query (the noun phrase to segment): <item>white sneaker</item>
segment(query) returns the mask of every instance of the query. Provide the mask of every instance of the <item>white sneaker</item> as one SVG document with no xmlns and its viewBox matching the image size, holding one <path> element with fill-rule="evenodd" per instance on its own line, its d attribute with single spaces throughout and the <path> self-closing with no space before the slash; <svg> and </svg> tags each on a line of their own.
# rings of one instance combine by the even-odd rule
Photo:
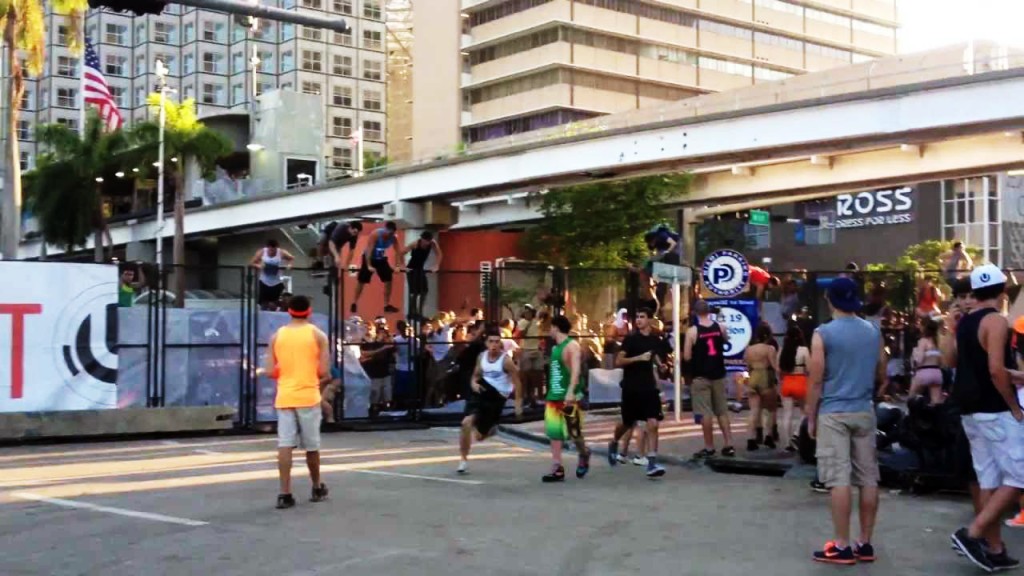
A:
<svg viewBox="0 0 1024 576">
<path fill-rule="evenodd" d="M 617 454 L 616 457 L 618 463 L 622 464 L 626 464 L 628 461 L 627 457 L 621 454 Z"/>
<path fill-rule="evenodd" d="M 632 464 L 638 466 L 648 466 L 648 459 L 643 456 L 637 455 L 632 458 Z"/>
<path fill-rule="evenodd" d="M 458 474 L 468 474 L 468 460 L 461 460 L 458 466 L 457 471 Z"/>
</svg>

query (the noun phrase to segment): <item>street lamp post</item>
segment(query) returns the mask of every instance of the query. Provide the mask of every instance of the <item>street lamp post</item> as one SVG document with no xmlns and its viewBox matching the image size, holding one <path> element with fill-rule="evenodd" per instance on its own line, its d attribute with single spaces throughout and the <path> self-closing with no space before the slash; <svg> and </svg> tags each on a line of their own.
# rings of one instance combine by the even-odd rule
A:
<svg viewBox="0 0 1024 576">
<path fill-rule="evenodd" d="M 158 85 L 160 96 L 159 123 L 158 136 L 159 145 L 158 158 L 157 206 L 156 223 L 156 249 L 155 256 L 158 274 L 162 274 L 163 254 L 164 208 L 164 176 L 165 152 L 166 94 L 167 90 L 166 79 L 169 71 L 162 60 L 158 59 L 155 66 L 155 72 L 158 78 Z"/>
</svg>

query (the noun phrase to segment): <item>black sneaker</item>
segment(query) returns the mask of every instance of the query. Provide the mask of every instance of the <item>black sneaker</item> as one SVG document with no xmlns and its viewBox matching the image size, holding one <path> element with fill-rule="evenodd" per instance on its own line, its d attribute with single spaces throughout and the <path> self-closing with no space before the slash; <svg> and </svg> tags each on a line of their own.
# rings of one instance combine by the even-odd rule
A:
<svg viewBox="0 0 1024 576">
<path fill-rule="evenodd" d="M 319 487 L 314 487 L 312 490 L 312 495 L 310 499 L 311 502 L 322 502 L 328 499 L 328 495 L 329 491 L 324 483 L 320 483 Z"/>
<path fill-rule="evenodd" d="M 973 538 L 969 536 L 967 528 L 961 528 L 951 535 L 951 541 L 964 556 L 974 564 L 989 573 L 993 572 L 995 568 L 986 551 L 983 539 Z"/>
<path fill-rule="evenodd" d="M 723 447 L 721 454 L 725 457 L 736 457 L 736 451 L 734 447 L 730 446 Z"/>
<path fill-rule="evenodd" d="M 747 451 L 756 451 L 759 449 L 759 445 L 757 441 L 754 439 L 748 439 L 747 444 Z"/>
<path fill-rule="evenodd" d="M 773 451 L 776 447 L 776 443 L 775 439 L 771 436 L 765 437 L 764 446 L 769 449 Z"/>
<path fill-rule="evenodd" d="M 563 482 L 565 479 L 565 471 L 563 466 L 559 465 L 555 465 L 550 473 L 543 476 L 542 478 L 542 482 L 547 483 Z"/>
<path fill-rule="evenodd" d="M 819 493 L 825 494 L 830 492 L 827 486 L 823 483 L 816 479 L 810 483 L 810 487 L 814 492 Z"/>
<path fill-rule="evenodd" d="M 294 497 L 290 494 L 280 494 L 277 500 L 276 509 L 286 509 L 294 507 L 296 504 Z"/>
<path fill-rule="evenodd" d="M 848 545 L 844 548 L 838 548 L 834 542 L 829 541 L 825 545 L 823 549 L 813 553 L 813 560 L 819 562 L 834 564 L 849 565 L 853 565 L 857 563 L 857 559 L 852 548 Z"/>
<path fill-rule="evenodd" d="M 578 464 L 575 472 L 578 479 L 581 479 L 585 477 L 589 471 L 591 452 L 589 448 L 585 454 L 580 454 L 578 458 Z"/>
<path fill-rule="evenodd" d="M 699 451 L 693 455 L 693 459 L 705 459 L 710 458 L 715 456 L 716 452 L 714 449 L 708 449 L 706 448 Z"/>
<path fill-rule="evenodd" d="M 998 554 L 987 553 L 987 556 L 995 571 L 1011 570 L 1020 566 L 1020 561 L 1009 556 L 1004 545 L 1003 551 Z"/>
<path fill-rule="evenodd" d="M 387 313 L 398 313 L 399 309 L 389 304 L 384 307 L 384 312 Z"/>
<path fill-rule="evenodd" d="M 854 555 L 859 562 L 868 562 L 866 563 L 874 562 L 876 558 L 873 546 L 869 543 L 856 543 L 854 546 Z"/>
<path fill-rule="evenodd" d="M 611 440 L 608 444 L 608 452 L 607 457 L 609 465 L 613 467 L 618 464 L 618 444 L 615 440 Z"/>
</svg>

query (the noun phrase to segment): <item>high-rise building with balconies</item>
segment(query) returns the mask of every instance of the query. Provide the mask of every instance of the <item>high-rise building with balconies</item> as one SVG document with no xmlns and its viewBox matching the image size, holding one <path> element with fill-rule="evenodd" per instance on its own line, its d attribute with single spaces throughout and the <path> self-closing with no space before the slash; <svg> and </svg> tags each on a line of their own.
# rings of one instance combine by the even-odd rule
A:
<svg viewBox="0 0 1024 576">
<path fill-rule="evenodd" d="M 430 0 L 429 7 L 421 0 L 414 6 L 413 146 L 415 158 L 431 157 L 465 144 L 489 140 L 609 114 L 662 104 L 709 92 L 717 92 L 851 64 L 896 53 L 898 20 L 895 0 Z"/>
</svg>

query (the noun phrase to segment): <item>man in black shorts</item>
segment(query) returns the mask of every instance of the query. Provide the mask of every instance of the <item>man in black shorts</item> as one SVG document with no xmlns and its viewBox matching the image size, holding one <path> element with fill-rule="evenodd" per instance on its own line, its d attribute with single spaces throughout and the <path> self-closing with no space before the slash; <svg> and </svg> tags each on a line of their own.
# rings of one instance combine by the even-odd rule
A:
<svg viewBox="0 0 1024 576">
<path fill-rule="evenodd" d="M 409 318 L 422 318 L 423 308 L 423 302 L 428 292 L 427 272 L 436 273 L 441 265 L 443 254 L 431 231 L 424 231 L 417 240 L 400 250 L 398 256 L 399 262 L 407 252 L 410 257 L 406 265 L 410 300 Z M 432 265 L 427 268 L 426 263 L 432 252 L 435 256 Z"/>
<path fill-rule="evenodd" d="M 472 390 L 466 405 L 466 413 L 462 423 L 460 438 L 460 461 L 457 471 L 461 475 L 468 472 L 468 457 L 475 431 L 475 437 L 478 442 L 486 439 L 494 434 L 509 396 L 515 393 L 515 411 L 517 418 L 522 416 L 522 387 L 515 362 L 504 352 L 501 334 L 497 327 L 488 327 L 486 334 L 486 351 L 478 355 L 470 384 Z"/>
<path fill-rule="evenodd" d="M 663 413 L 654 369 L 663 365 L 667 352 L 664 340 L 653 333 L 651 325 L 653 313 L 650 309 L 642 308 L 636 312 L 635 323 L 638 330 L 626 336 L 616 359 L 616 366 L 623 368 L 621 413 L 622 421 L 616 427 L 613 438 L 608 445 L 608 462 L 614 467 L 617 463 L 618 441 L 638 422 L 646 422 L 646 438 L 648 450 L 646 475 L 651 479 L 665 475 L 665 469 L 657 463 L 659 417 Z"/>
<path fill-rule="evenodd" d="M 384 226 L 373 231 L 369 235 L 367 244 L 363 251 L 360 269 L 358 273 L 358 283 L 353 302 L 350 307 L 350 313 L 356 313 L 358 302 L 365 286 L 370 283 L 375 271 L 379 278 L 385 285 L 385 302 L 384 313 L 395 313 L 400 311 L 391 304 L 394 271 L 389 260 L 388 251 L 394 248 L 397 237 L 397 225 L 389 220 Z"/>
</svg>

